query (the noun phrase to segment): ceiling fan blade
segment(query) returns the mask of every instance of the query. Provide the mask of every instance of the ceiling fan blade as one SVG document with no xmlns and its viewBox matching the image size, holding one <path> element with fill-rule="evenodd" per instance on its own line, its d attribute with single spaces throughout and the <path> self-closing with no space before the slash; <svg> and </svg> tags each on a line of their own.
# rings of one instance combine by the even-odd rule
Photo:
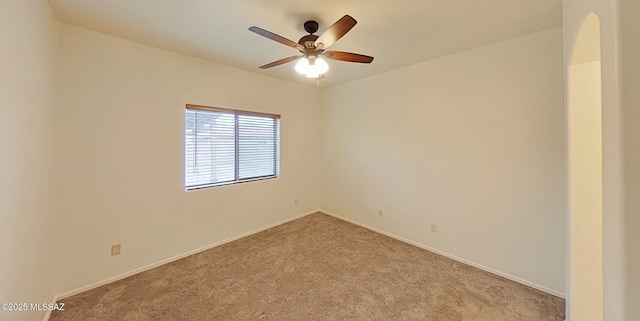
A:
<svg viewBox="0 0 640 321">
<path fill-rule="evenodd" d="M 293 61 L 302 57 L 303 56 L 292 56 L 290 57 L 284 58 L 259 67 L 261 69 L 266 69 L 277 66 Z"/>
<path fill-rule="evenodd" d="M 325 51 L 323 55 L 328 59 L 343 61 L 351 62 L 364 63 L 370 63 L 373 61 L 374 57 L 354 53 L 338 51 Z"/>
<path fill-rule="evenodd" d="M 289 39 L 283 37 L 271 32 L 255 26 L 253 26 L 248 29 L 251 31 L 265 37 L 283 44 L 290 47 L 297 49 L 303 49 L 303 47 L 299 44 Z"/>
<path fill-rule="evenodd" d="M 321 49 L 326 49 L 342 37 L 352 28 L 356 25 L 357 21 L 349 15 L 346 15 L 340 19 L 332 25 L 315 41 L 315 45 L 318 47 L 322 44 Z"/>
</svg>

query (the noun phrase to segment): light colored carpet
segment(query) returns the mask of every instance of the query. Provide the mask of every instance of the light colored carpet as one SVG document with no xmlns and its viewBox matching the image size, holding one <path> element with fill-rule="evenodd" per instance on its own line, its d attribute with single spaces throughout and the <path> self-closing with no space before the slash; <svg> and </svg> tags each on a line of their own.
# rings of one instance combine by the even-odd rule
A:
<svg viewBox="0 0 640 321">
<path fill-rule="evenodd" d="M 217 247 L 62 300 L 66 310 L 53 312 L 50 321 L 75 320 L 358 320 L 428 320 L 553 321 L 562 320 L 564 313 L 564 300 L 441 256 L 323 214 L 317 213 L 254 235 Z"/>
</svg>

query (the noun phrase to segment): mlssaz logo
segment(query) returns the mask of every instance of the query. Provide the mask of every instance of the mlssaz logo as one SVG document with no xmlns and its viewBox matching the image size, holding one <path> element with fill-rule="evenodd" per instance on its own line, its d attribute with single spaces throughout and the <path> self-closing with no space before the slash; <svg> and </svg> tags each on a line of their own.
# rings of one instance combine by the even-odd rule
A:
<svg viewBox="0 0 640 321">
<path fill-rule="evenodd" d="M 31 303 L 30 306 L 30 310 L 33 311 L 49 311 L 49 310 L 53 311 L 55 310 L 64 311 L 64 307 L 65 303 L 45 303 L 41 304 L 35 303 Z"/>
</svg>

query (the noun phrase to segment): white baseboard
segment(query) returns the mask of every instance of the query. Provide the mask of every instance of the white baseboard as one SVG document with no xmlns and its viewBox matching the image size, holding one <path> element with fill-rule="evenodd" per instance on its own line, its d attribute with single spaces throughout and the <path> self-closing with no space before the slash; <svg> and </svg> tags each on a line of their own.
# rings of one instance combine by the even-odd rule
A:
<svg viewBox="0 0 640 321">
<path fill-rule="evenodd" d="M 87 285 L 58 295 L 54 297 L 54 303 L 58 301 L 69 297 L 95 288 L 106 284 L 114 282 L 139 273 L 186 257 L 230 242 L 258 233 L 263 231 L 289 222 L 309 215 L 315 213 L 322 211 L 318 209 L 311 211 L 262 227 L 218 242 L 193 250 L 178 255 L 134 270 Z M 48 312 L 44 320 L 47 321 L 51 313 L 52 312 Z"/>
<path fill-rule="evenodd" d="M 497 270 L 485 266 L 456 256 L 430 247 L 421 243 L 416 242 L 396 235 L 364 224 L 328 211 L 323 210 L 319 210 L 319 212 L 323 213 L 336 218 L 359 226 L 375 232 L 418 247 L 435 253 L 449 258 L 454 260 L 480 269 L 505 278 L 541 291 L 565 299 L 565 294 L 538 284 L 519 278 Z"/>
<path fill-rule="evenodd" d="M 47 310 L 43 319 L 43 321 L 48 321 L 52 313 L 52 310 Z M 54 299 L 52 303 L 54 303 L 57 301 Z"/>
</svg>

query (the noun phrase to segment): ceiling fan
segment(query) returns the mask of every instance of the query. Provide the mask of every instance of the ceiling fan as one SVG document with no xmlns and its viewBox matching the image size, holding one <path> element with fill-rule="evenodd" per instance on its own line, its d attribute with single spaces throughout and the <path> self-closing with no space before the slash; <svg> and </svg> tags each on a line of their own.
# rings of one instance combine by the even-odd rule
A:
<svg viewBox="0 0 640 321">
<path fill-rule="evenodd" d="M 298 55 L 285 58 L 260 66 L 261 69 L 266 69 L 297 60 L 295 68 L 299 73 L 306 75 L 307 78 L 314 78 L 319 79 L 323 78 L 329 67 L 323 57 L 329 59 L 349 62 L 364 63 L 371 63 L 374 58 L 370 56 L 354 53 L 338 51 L 328 51 L 327 49 L 354 27 L 357 21 L 349 15 L 345 15 L 326 30 L 322 35 L 318 36 L 313 34 L 318 30 L 318 23 L 312 20 L 304 22 L 304 28 L 309 34 L 302 37 L 297 43 L 293 41 L 261 28 L 254 26 L 250 27 L 249 30 L 260 35 L 298 50 L 303 55 Z"/>
</svg>

